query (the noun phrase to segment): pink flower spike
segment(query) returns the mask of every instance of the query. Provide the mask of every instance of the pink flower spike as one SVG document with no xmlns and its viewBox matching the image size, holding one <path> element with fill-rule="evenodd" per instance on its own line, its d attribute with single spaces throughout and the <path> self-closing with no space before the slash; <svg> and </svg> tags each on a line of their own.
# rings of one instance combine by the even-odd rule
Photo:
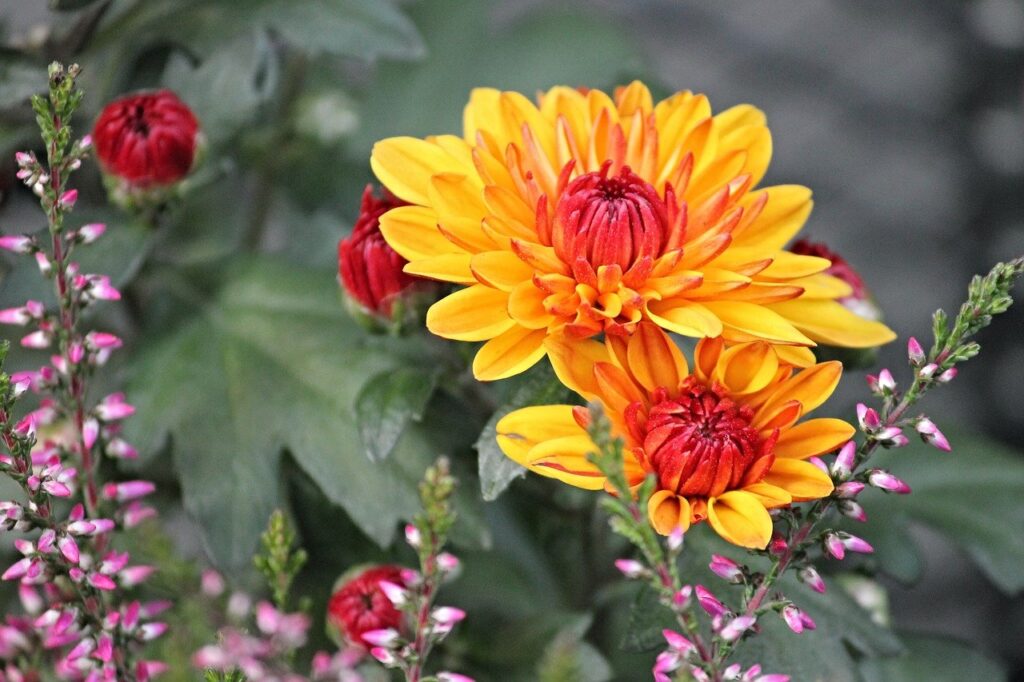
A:
<svg viewBox="0 0 1024 682">
<path fill-rule="evenodd" d="M 711 592 L 701 585 L 696 585 L 695 590 L 699 604 L 709 615 L 713 617 L 725 614 L 727 610 L 723 603 L 716 598 Z"/>
<path fill-rule="evenodd" d="M 722 629 L 719 634 L 725 641 L 730 642 L 737 639 L 754 625 L 756 621 L 755 617 L 751 616 L 739 616 L 728 622 Z"/>
<path fill-rule="evenodd" d="M 151 481 L 138 480 L 119 483 L 109 483 L 104 486 L 103 491 L 103 496 L 107 499 L 122 502 L 139 498 L 149 495 L 155 490 L 155 486 Z"/>
<path fill-rule="evenodd" d="M 0 310 L 0 324 L 23 326 L 29 323 L 33 318 L 27 307 L 23 307 L 9 308 Z"/>
<path fill-rule="evenodd" d="M 34 349 L 44 349 L 49 347 L 52 342 L 52 338 L 51 334 L 41 330 L 38 330 L 23 337 L 19 343 L 24 347 Z"/>
<path fill-rule="evenodd" d="M 743 575 L 742 571 L 737 563 L 730 559 L 721 555 L 713 554 L 709 566 L 712 572 L 721 578 L 731 583 L 738 583 L 743 582 Z"/>
<path fill-rule="evenodd" d="M 881 469 L 871 469 L 868 475 L 868 481 L 871 485 L 884 491 L 899 494 L 909 494 L 912 490 L 905 482 L 888 472 Z"/>
<path fill-rule="evenodd" d="M 436 673 L 435 677 L 438 682 L 475 682 L 475 680 L 468 676 L 457 673 L 445 671 Z"/>
<path fill-rule="evenodd" d="M 32 252 L 35 248 L 32 238 L 24 235 L 5 235 L 0 237 L 0 248 L 16 254 L 27 254 Z"/>
<path fill-rule="evenodd" d="M 617 559 L 614 563 L 617 569 L 628 579 L 636 579 L 646 574 L 646 569 L 642 563 L 638 561 L 630 559 Z"/>
<path fill-rule="evenodd" d="M 681 634 L 669 629 L 663 629 L 662 634 L 671 649 L 679 653 L 684 657 L 688 655 L 696 649 L 695 644 L 687 638 Z"/>
<path fill-rule="evenodd" d="M 78 196 L 78 192 L 75 188 L 64 192 L 59 199 L 59 204 L 62 209 L 69 209 L 73 207 L 77 201 Z"/>
<path fill-rule="evenodd" d="M 873 553 L 874 551 L 873 547 L 866 541 L 861 538 L 843 532 L 841 540 L 842 544 L 847 550 L 859 553 Z"/>
<path fill-rule="evenodd" d="M 88 580 L 89 584 L 99 590 L 110 591 L 116 589 L 116 585 L 110 577 L 99 573 L 94 573 L 89 575 Z"/>
<path fill-rule="evenodd" d="M 73 537 L 69 535 L 64 535 L 57 540 L 57 545 L 61 553 L 67 561 L 73 564 L 78 564 L 80 559 L 80 551 Z"/>
<path fill-rule="evenodd" d="M 924 442 L 936 448 L 945 452 L 950 452 L 951 448 L 950 443 L 944 435 L 932 421 L 926 417 L 922 417 L 915 425 L 915 428 L 922 438 Z"/>
<path fill-rule="evenodd" d="M 106 225 L 102 223 L 90 223 L 79 228 L 78 234 L 83 244 L 89 244 L 94 242 L 102 236 L 106 230 Z"/>
<path fill-rule="evenodd" d="M 392 582 L 382 580 L 377 583 L 385 595 L 394 606 L 400 608 L 408 602 L 408 593 L 403 587 Z"/>
<path fill-rule="evenodd" d="M 837 560 L 843 560 L 845 556 L 845 546 L 840 537 L 834 533 L 828 533 L 824 539 L 824 546 L 827 553 Z"/>
<path fill-rule="evenodd" d="M 368 643 L 374 646 L 389 648 L 399 641 L 399 633 L 393 628 L 386 628 L 382 629 L 370 630 L 362 633 L 362 638 Z"/>
<path fill-rule="evenodd" d="M 86 450 L 91 450 L 97 439 L 99 432 L 99 424 L 97 420 L 93 418 L 89 418 L 83 423 L 82 434 L 83 443 Z"/>
</svg>

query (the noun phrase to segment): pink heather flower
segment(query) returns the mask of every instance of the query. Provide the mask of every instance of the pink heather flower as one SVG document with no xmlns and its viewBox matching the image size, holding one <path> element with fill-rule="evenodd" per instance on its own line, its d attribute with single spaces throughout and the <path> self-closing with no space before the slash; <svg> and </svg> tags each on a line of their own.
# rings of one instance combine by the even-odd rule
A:
<svg viewBox="0 0 1024 682">
<path fill-rule="evenodd" d="M 19 584 L 18 588 L 19 600 L 25 612 L 30 615 L 37 615 L 42 612 L 45 605 L 44 601 L 40 596 L 37 590 L 32 586 L 24 584 Z"/>
<path fill-rule="evenodd" d="M 418 549 L 421 547 L 422 541 L 421 535 L 419 529 L 413 524 L 407 524 L 405 527 L 405 537 L 408 544 L 413 548 Z"/>
<path fill-rule="evenodd" d="M 445 671 L 443 671 L 436 674 L 435 676 L 438 682 L 475 682 L 475 680 L 468 676 L 457 673 Z"/>
<path fill-rule="evenodd" d="M 725 641 L 730 642 L 737 639 L 755 624 L 756 618 L 752 616 L 739 616 L 729 621 L 721 630 L 719 634 Z"/>
<path fill-rule="evenodd" d="M 851 500 L 841 500 L 838 506 L 840 513 L 847 517 L 858 521 L 862 523 L 867 521 L 867 514 L 860 504 Z"/>
<path fill-rule="evenodd" d="M 840 533 L 842 545 L 848 550 L 859 553 L 873 553 L 873 547 L 866 541 L 856 536 L 846 533 Z"/>
<path fill-rule="evenodd" d="M 731 559 L 720 555 L 713 554 L 709 566 L 712 571 L 721 578 L 731 583 L 739 583 L 743 581 L 743 574 L 739 565 Z"/>
<path fill-rule="evenodd" d="M 162 622 L 152 622 L 143 624 L 139 629 L 139 636 L 142 641 L 150 641 L 159 637 L 167 631 L 168 625 Z"/>
<path fill-rule="evenodd" d="M 108 456 L 119 459 L 136 459 L 139 453 L 135 447 L 120 438 L 115 438 L 108 442 L 105 451 Z"/>
<path fill-rule="evenodd" d="M 97 420 L 93 418 L 89 418 L 83 423 L 82 432 L 82 437 L 84 445 L 87 450 L 91 450 L 96 441 L 99 434 L 99 424 Z"/>
<path fill-rule="evenodd" d="M 142 565 L 138 565 L 123 569 L 117 574 L 123 587 L 133 587 L 145 581 L 157 570 L 155 566 Z"/>
<path fill-rule="evenodd" d="M 52 342 L 52 337 L 51 333 L 42 330 L 38 330 L 23 337 L 19 343 L 24 347 L 34 349 L 44 349 L 49 347 Z"/>
<path fill-rule="evenodd" d="M 899 494 L 910 494 L 911 488 L 902 480 L 890 473 L 881 469 L 871 469 L 868 474 L 868 481 L 871 485 L 884 491 Z"/>
<path fill-rule="evenodd" d="M 835 533 L 828 533 L 824 539 L 824 547 L 827 553 L 838 560 L 843 560 L 845 556 L 845 549 L 846 549 L 841 537 Z"/>
<path fill-rule="evenodd" d="M 30 567 L 31 567 L 34 559 L 26 557 L 12 564 L 0 577 L 0 579 L 7 581 L 20 579 L 26 576 Z"/>
<path fill-rule="evenodd" d="M 106 591 L 111 591 L 116 589 L 116 583 L 108 576 L 97 573 L 89 574 L 88 580 L 89 584 L 99 590 Z"/>
<path fill-rule="evenodd" d="M 930 363 L 923 366 L 918 372 L 919 378 L 926 379 L 931 379 L 935 373 L 938 369 L 938 365 L 935 363 Z"/>
<path fill-rule="evenodd" d="M 659 653 L 656 659 L 652 672 L 656 682 L 671 682 L 671 678 L 666 674 L 676 671 L 682 664 L 682 656 L 676 651 L 670 650 Z"/>
<path fill-rule="evenodd" d="M 60 197 L 58 201 L 60 208 L 67 210 L 73 207 L 77 201 L 78 195 L 77 189 L 72 189 L 64 192 Z"/>
<path fill-rule="evenodd" d="M 952 381 L 957 375 L 958 371 L 955 367 L 951 367 L 940 374 L 935 380 L 942 384 L 946 384 Z"/>
<path fill-rule="evenodd" d="M 829 467 L 821 458 L 816 456 L 812 456 L 806 460 L 815 466 L 825 474 L 829 474 Z"/>
<path fill-rule="evenodd" d="M 453 573 L 459 570 L 461 566 L 460 560 L 452 554 L 444 552 L 437 556 L 436 561 L 439 570 L 445 573 Z"/>
<path fill-rule="evenodd" d="M 83 244 L 89 244 L 94 242 L 102 236 L 106 230 L 106 225 L 102 223 L 90 223 L 80 227 L 77 233 Z"/>
<path fill-rule="evenodd" d="M 152 507 L 136 502 L 132 502 L 125 508 L 123 516 L 123 524 L 126 529 L 134 528 L 150 518 L 154 518 L 157 514 L 156 510 Z"/>
<path fill-rule="evenodd" d="M 96 406 L 95 411 L 96 415 L 103 421 L 116 421 L 131 416 L 135 411 L 135 407 L 125 402 L 123 393 L 115 393 L 107 396 Z"/>
<path fill-rule="evenodd" d="M 213 598 L 220 596 L 224 591 L 226 587 L 224 579 L 219 572 L 212 569 L 207 569 L 202 572 L 201 579 L 201 590 L 204 595 Z"/>
<path fill-rule="evenodd" d="M 113 349 L 120 348 L 123 344 L 122 340 L 117 336 L 113 334 L 102 332 L 94 332 L 87 333 L 85 340 L 87 347 L 94 350 L 105 349 Z"/>
<path fill-rule="evenodd" d="M 788 548 L 788 544 L 785 538 L 779 533 L 774 533 L 772 538 L 768 546 L 769 553 L 775 556 L 780 556 L 785 553 Z"/>
<path fill-rule="evenodd" d="M 381 589 L 387 598 L 395 607 L 400 608 L 408 602 L 408 592 L 402 586 L 386 580 L 380 580 L 378 584 Z"/>
<path fill-rule="evenodd" d="M 122 502 L 139 498 L 149 495 L 155 490 L 155 486 L 151 481 L 138 480 L 119 483 L 109 483 L 104 486 L 103 490 L 103 494 L 106 499 L 114 500 L 118 502 Z"/>
<path fill-rule="evenodd" d="M 872 435 L 874 438 L 881 442 L 884 447 L 891 444 L 906 443 L 906 440 L 900 428 L 895 426 L 888 426 L 880 429 Z"/>
<path fill-rule="evenodd" d="M 390 648 L 399 641 L 400 637 L 398 631 L 392 628 L 387 628 L 383 629 L 371 630 L 362 633 L 363 640 L 375 647 L 381 647 Z"/>
<path fill-rule="evenodd" d="M 437 624 L 451 626 L 465 619 L 466 615 L 465 611 L 454 607 L 443 606 L 435 609 L 431 614 L 431 617 Z"/>
<path fill-rule="evenodd" d="M 848 481 L 836 487 L 834 496 L 845 499 L 850 499 L 854 498 L 862 492 L 865 487 L 864 483 L 857 481 Z"/>
<path fill-rule="evenodd" d="M 34 163 L 34 158 L 31 153 L 22 151 L 15 151 L 15 157 L 16 163 L 20 166 L 25 166 Z"/>
<path fill-rule="evenodd" d="M 24 235 L 5 235 L 0 237 L 0 248 L 16 254 L 25 254 L 30 253 L 35 249 L 33 239 Z"/>
<path fill-rule="evenodd" d="M 676 526 L 674 530 L 669 535 L 667 538 L 667 545 L 669 550 L 673 552 L 679 551 L 682 548 L 684 540 L 684 532 L 680 526 Z"/>
<path fill-rule="evenodd" d="M 80 559 L 80 551 L 73 537 L 69 535 L 64 535 L 57 540 L 57 545 L 61 553 L 67 561 L 73 564 L 78 564 Z"/>
<path fill-rule="evenodd" d="M 72 364 L 77 364 L 81 362 L 85 354 L 84 346 L 78 342 L 73 342 L 68 349 L 68 358 Z"/>
<path fill-rule="evenodd" d="M 370 651 L 371 655 L 381 663 L 386 666 L 392 666 L 398 663 L 398 659 L 394 653 L 387 649 L 382 647 L 373 647 Z"/>
<path fill-rule="evenodd" d="M 926 417 L 922 417 L 915 425 L 915 429 L 920 435 L 924 442 L 946 452 L 950 452 L 951 448 L 950 444 L 945 436 L 931 420 Z"/>
<path fill-rule="evenodd" d="M 796 634 L 800 634 L 805 630 L 814 630 L 816 626 L 813 620 L 794 605 L 790 604 L 782 608 L 781 615 L 789 628 Z"/>
<path fill-rule="evenodd" d="M 880 427 L 880 420 L 876 411 L 859 402 L 856 408 L 859 423 L 862 430 L 866 431 L 872 431 Z"/>
<path fill-rule="evenodd" d="M 696 585 L 695 590 L 699 604 L 709 615 L 713 617 L 722 615 L 728 612 L 724 604 L 715 597 L 711 592 L 701 585 Z"/>
<path fill-rule="evenodd" d="M 642 563 L 638 561 L 630 559 L 617 559 L 614 563 L 617 569 L 628 579 L 635 579 L 641 577 L 646 573 L 646 569 Z"/>
<path fill-rule="evenodd" d="M 121 296 L 120 292 L 112 285 L 108 276 L 102 275 L 93 275 L 89 277 L 87 290 L 90 296 L 96 299 L 113 301 L 120 300 Z"/>
<path fill-rule="evenodd" d="M 29 323 L 33 318 L 26 306 L 10 308 L 0 310 L 0 324 L 6 324 L 10 325 L 23 326 Z"/>
<path fill-rule="evenodd" d="M 919 366 L 925 361 L 926 357 L 924 349 L 915 337 L 909 337 L 907 346 L 908 358 L 912 366 Z"/>
<path fill-rule="evenodd" d="M 35 252 L 35 257 L 39 271 L 44 277 L 48 277 L 52 274 L 53 266 L 47 255 L 41 251 Z"/>
<path fill-rule="evenodd" d="M 885 393 L 892 393 L 896 387 L 896 383 L 894 378 L 889 369 L 883 369 L 879 372 L 878 379 L 878 387 Z"/>
<path fill-rule="evenodd" d="M 692 641 L 681 634 L 669 629 L 663 629 L 662 634 L 671 649 L 677 652 L 684 657 L 688 656 L 692 652 L 696 650 L 696 648 Z"/>
</svg>

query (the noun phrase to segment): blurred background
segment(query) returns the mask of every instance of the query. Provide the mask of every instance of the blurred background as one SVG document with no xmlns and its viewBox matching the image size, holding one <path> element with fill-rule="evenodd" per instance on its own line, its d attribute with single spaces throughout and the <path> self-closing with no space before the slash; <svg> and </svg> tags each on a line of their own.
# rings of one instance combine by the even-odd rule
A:
<svg viewBox="0 0 1024 682">
<path fill-rule="evenodd" d="M 100 22 L 96 46 L 79 58 L 93 77 L 90 99 L 158 82 L 177 86 L 202 119 L 213 144 L 236 144 L 236 159 L 260 158 L 259 141 L 239 134 L 254 115 L 278 116 L 261 87 L 298 87 L 278 129 L 263 127 L 281 154 L 265 176 L 237 184 L 243 200 L 230 210 L 263 210 L 269 215 L 262 248 L 306 265 L 332 266 L 336 241 L 354 216 L 372 142 L 387 135 L 455 132 L 469 87 L 481 85 L 532 91 L 558 83 L 607 87 L 639 77 L 661 95 L 686 88 L 707 93 L 716 111 L 747 101 L 766 111 L 774 140 L 774 159 L 765 183 L 801 183 L 814 189 L 817 206 L 802 236 L 828 243 L 862 274 L 898 335 L 927 337 L 933 309 L 959 305 L 970 276 L 1024 251 L 1024 8 L 1022 0 L 860 0 L 776 0 L 756 3 L 677 0 L 423 0 L 399 5 L 416 30 L 391 36 L 363 60 L 330 48 L 333 41 L 354 39 L 329 24 L 311 38 L 314 64 L 296 81 L 288 60 L 252 65 L 266 57 L 253 33 L 240 30 L 195 47 L 191 62 L 167 51 L 165 44 L 120 25 L 118 3 Z M 996 568 L 983 572 L 944 534 L 912 521 L 909 534 L 921 552 L 898 577 L 884 577 L 897 629 L 955 635 L 1008 662 L 1014 679 L 1024 680 L 1024 600 L 1006 596 L 991 579 Z M 952 389 L 929 397 L 926 410 L 950 435 L 957 457 L 967 477 L 972 469 L 969 448 L 957 448 L 960 434 L 978 433 L 1020 457 L 1024 451 L 1024 305 L 1018 305 L 982 337 L 983 357 L 966 365 Z M 55 14 L 42 2 L 0 0 L 0 20 L 7 45 L 41 44 L 82 18 Z M 3 145 L 0 226 L 5 232 L 31 214 L 31 195 L 15 186 L 7 143 Z M 0 100 L 9 101 L 19 84 L 17 67 L 0 72 Z M 881 351 L 881 363 L 903 369 L 903 341 Z M 837 402 L 851 404 L 864 396 L 863 383 L 847 381 Z M 188 257 L 233 248 L 231 240 L 215 239 Z M 286 27 L 268 31 L 270 41 L 296 39 Z M 20 128 L 8 122 L 0 141 L 15 143 Z M 223 228 L 245 240 L 245 229 L 227 217 Z M 225 182 L 237 182 L 237 168 L 224 161 Z M 217 54 L 222 55 L 210 73 L 199 72 Z M 176 40 L 172 11 L 167 41 Z M 213 50 L 216 41 L 236 46 L 230 50 Z M 1024 525 L 1010 530 L 1023 543 Z"/>
</svg>

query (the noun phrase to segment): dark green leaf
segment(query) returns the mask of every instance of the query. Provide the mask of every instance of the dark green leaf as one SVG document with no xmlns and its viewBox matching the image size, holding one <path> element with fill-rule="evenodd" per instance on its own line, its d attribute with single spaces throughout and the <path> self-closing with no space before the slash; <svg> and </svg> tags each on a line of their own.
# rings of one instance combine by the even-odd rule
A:
<svg viewBox="0 0 1024 682">
<path fill-rule="evenodd" d="M 949 435 L 955 451 L 946 454 L 922 444 L 878 455 L 871 464 L 891 469 L 911 486 L 913 493 L 906 496 L 885 495 L 880 493 L 864 494 L 863 501 L 869 516 L 869 524 L 888 524 L 890 519 L 904 518 L 924 524 L 946 536 L 963 548 L 998 587 L 1010 594 L 1024 590 L 1024 535 L 1020 531 L 1024 523 L 1024 461 L 1019 453 L 983 437 L 953 433 Z M 879 554 L 879 565 L 885 571 L 889 556 Z"/>
<path fill-rule="evenodd" d="M 909 634 L 901 636 L 906 648 L 904 655 L 887 659 L 869 660 L 862 663 L 860 670 L 863 682 L 961 682 L 965 680 L 996 682 L 1007 679 L 1007 671 L 1003 665 L 962 643 L 944 638 Z"/>
<path fill-rule="evenodd" d="M 233 566 L 248 566 L 259 533 L 271 511 L 279 505 L 279 456 L 285 446 L 331 501 L 342 506 L 361 529 L 380 544 L 390 542 L 398 519 L 410 517 L 417 509 L 416 482 L 440 448 L 422 428 L 408 429 L 385 465 L 373 465 L 361 451 L 352 403 L 368 377 L 399 365 L 401 358 L 417 351 L 415 340 L 387 342 L 365 337 L 340 309 L 333 273 L 301 270 L 266 261 L 247 261 L 228 271 L 227 284 L 212 303 L 196 310 L 193 319 L 171 335 L 148 345 L 137 360 L 129 392 L 139 409 L 137 417 L 128 423 L 130 435 L 148 454 L 157 450 L 167 434 L 171 434 L 186 507 L 201 522 L 208 548 L 219 564 Z M 460 497 L 458 530 L 470 530 L 479 538 L 484 531 L 464 496 Z"/>
<path fill-rule="evenodd" d="M 387 371 L 370 378 L 357 396 L 355 407 L 361 442 L 370 461 L 380 461 L 388 456 L 411 421 L 419 421 L 438 381 L 439 371 L 405 367 L 392 371 Z"/>
<path fill-rule="evenodd" d="M 491 416 L 476 442 L 481 490 L 484 500 L 491 501 L 497 499 L 513 480 L 524 475 L 526 470 L 503 453 L 497 445 L 496 423 L 504 416 L 516 409 L 530 405 L 558 404 L 568 402 L 570 397 L 568 390 L 558 381 L 547 362 L 535 366 L 526 374 L 509 382 L 515 382 L 506 404 Z"/>
<path fill-rule="evenodd" d="M 658 594 L 651 588 L 645 585 L 639 591 L 630 609 L 629 622 L 620 648 L 629 652 L 650 651 L 664 646 L 665 641 L 661 631 L 666 628 L 677 629 L 678 625 L 671 611 L 660 603 Z"/>
</svg>

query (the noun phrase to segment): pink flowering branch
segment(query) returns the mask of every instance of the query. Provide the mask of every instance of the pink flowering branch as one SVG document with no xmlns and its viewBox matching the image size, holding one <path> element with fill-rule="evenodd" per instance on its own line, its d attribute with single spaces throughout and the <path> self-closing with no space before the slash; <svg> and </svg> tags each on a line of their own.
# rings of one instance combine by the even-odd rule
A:
<svg viewBox="0 0 1024 682">
<path fill-rule="evenodd" d="M 79 67 L 50 66 L 50 96 L 32 98 L 48 156 L 43 163 L 31 152 L 17 153 L 18 177 L 37 194 L 48 224 L 48 240 L 20 234 L 0 237 L 0 248 L 34 259 L 43 277 L 53 279 L 57 305 L 51 312 L 37 300 L 0 312 L 0 323 L 32 327 L 20 345 L 39 350 L 56 349 L 47 366 L 0 379 L 0 434 L 7 453 L 0 453 L 0 471 L 21 486 L 26 501 L 0 501 L 4 528 L 35 536 L 14 541 L 23 558 L 2 572 L 3 580 L 19 581 L 24 616 L 9 615 L 0 630 L 8 639 L 0 644 L 0 657 L 11 680 L 38 673 L 37 666 L 47 660 L 61 679 L 146 680 L 166 667 L 161 663 L 137 660 L 138 649 L 167 630 L 163 623 L 148 621 L 167 607 L 167 602 L 130 602 L 122 592 L 141 583 L 154 571 L 153 567 L 129 565 L 130 555 L 109 548 L 112 531 L 134 526 L 155 512 L 139 501 L 155 489 L 148 481 L 104 482 L 99 479 L 97 460 L 102 453 L 114 458 L 135 457 L 135 449 L 119 437 L 120 423 L 135 411 L 120 394 L 112 394 L 93 404 L 88 397 L 89 378 L 122 342 L 110 333 L 80 330 L 81 312 L 100 301 L 119 299 L 120 295 L 105 275 L 82 273 L 72 258 L 76 248 L 99 240 L 106 228 L 94 223 L 70 230 L 64 226 L 78 199 L 77 190 L 68 187 L 69 176 L 80 166 L 91 146 L 88 136 L 72 143 L 69 120 L 83 97 L 74 85 Z M 16 402 L 29 388 L 40 396 L 38 407 L 12 425 Z M 60 500 L 73 501 L 68 512 Z"/>
</svg>

